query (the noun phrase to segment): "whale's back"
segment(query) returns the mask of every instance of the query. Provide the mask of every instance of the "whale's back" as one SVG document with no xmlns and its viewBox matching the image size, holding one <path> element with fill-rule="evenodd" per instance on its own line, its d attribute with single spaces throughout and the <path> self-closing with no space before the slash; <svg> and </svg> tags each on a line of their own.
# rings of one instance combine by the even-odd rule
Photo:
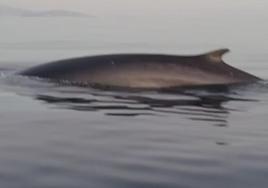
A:
<svg viewBox="0 0 268 188">
<path fill-rule="evenodd" d="M 33 67 L 19 73 L 22 75 L 33 76 L 60 81 L 69 81 L 73 83 L 122 87 L 141 88 L 157 88 L 196 85 L 224 84 L 235 83 L 252 82 L 260 79 L 259 78 L 224 63 L 221 56 L 228 51 L 226 50 L 220 50 L 201 55 L 191 56 L 160 55 L 156 54 L 125 54 L 103 55 L 62 60 Z"/>
</svg>

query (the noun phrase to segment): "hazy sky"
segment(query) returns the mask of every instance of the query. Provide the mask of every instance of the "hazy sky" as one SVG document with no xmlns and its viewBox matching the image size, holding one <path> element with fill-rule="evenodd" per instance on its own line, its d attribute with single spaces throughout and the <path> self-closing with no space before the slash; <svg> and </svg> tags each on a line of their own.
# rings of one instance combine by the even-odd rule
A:
<svg viewBox="0 0 268 188">
<path fill-rule="evenodd" d="M 198 0 L 1 0 L 0 4 L 3 4 L 22 8 L 41 9 L 61 9 L 76 10 L 89 13 L 100 14 L 111 14 L 138 13 L 157 13 L 161 12 L 166 13 L 172 13 L 178 11 L 184 11 L 199 10 L 206 12 L 206 11 L 229 10 L 243 11 L 244 10 L 257 10 L 264 11 L 268 5 L 266 0 L 204 0 L 196 1 Z"/>
</svg>

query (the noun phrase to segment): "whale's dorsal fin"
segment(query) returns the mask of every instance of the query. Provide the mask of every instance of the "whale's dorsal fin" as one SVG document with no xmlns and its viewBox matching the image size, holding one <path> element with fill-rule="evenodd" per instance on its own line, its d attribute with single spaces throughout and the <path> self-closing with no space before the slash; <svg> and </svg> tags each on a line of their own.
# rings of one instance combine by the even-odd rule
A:
<svg viewBox="0 0 268 188">
<path fill-rule="evenodd" d="M 222 56 L 227 53 L 231 51 L 230 50 L 226 48 L 227 49 L 221 49 L 209 52 L 205 54 L 204 55 L 208 61 L 215 63 L 219 63 L 223 62 L 222 60 Z"/>
</svg>

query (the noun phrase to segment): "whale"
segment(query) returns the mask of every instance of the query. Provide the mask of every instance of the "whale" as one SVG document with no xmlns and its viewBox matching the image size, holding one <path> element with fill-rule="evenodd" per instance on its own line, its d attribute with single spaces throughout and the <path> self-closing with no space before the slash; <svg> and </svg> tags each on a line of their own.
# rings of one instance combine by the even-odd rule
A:
<svg viewBox="0 0 268 188">
<path fill-rule="evenodd" d="M 179 55 L 157 54 L 118 54 L 98 55 L 60 60 L 39 65 L 18 72 L 19 75 L 30 77 L 36 77 L 49 80 L 54 82 L 69 83 L 73 85 L 106 88 L 152 89 L 160 89 L 177 87 L 221 85 L 252 83 L 262 80 L 258 77 L 227 64 L 222 59 L 223 55 L 230 51 L 229 49 L 219 49 L 205 53 L 194 55 Z"/>
</svg>

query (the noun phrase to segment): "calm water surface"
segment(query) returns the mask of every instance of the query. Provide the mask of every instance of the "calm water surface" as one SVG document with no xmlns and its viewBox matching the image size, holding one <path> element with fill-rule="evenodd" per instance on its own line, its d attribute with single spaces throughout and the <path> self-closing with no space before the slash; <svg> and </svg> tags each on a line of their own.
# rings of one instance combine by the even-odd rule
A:
<svg viewBox="0 0 268 188">
<path fill-rule="evenodd" d="M 170 19 L 138 18 L 129 17 L 123 18 L 67 19 L 35 18 L 1 18 L 0 53 L 0 181 L 1 187 L 65 187 L 79 187 L 83 188 L 94 187 L 135 187 L 223 188 L 229 187 L 244 188 L 266 188 L 268 183 L 268 113 L 268 84 L 266 80 L 268 71 L 268 47 L 265 40 L 267 29 L 265 19 L 250 17 L 245 20 L 243 16 L 231 19 L 219 17 L 212 18 L 198 15 L 191 16 L 187 22 L 184 18 L 171 16 Z M 221 47 L 229 47 L 235 52 L 225 57 L 226 62 L 264 78 L 264 82 L 241 87 L 235 87 L 220 91 L 199 89 L 174 93 L 105 91 L 52 84 L 45 81 L 16 76 L 12 73 L 27 67 L 51 60 L 76 56 L 117 52 L 147 52 L 185 54 L 202 52 Z"/>
</svg>

